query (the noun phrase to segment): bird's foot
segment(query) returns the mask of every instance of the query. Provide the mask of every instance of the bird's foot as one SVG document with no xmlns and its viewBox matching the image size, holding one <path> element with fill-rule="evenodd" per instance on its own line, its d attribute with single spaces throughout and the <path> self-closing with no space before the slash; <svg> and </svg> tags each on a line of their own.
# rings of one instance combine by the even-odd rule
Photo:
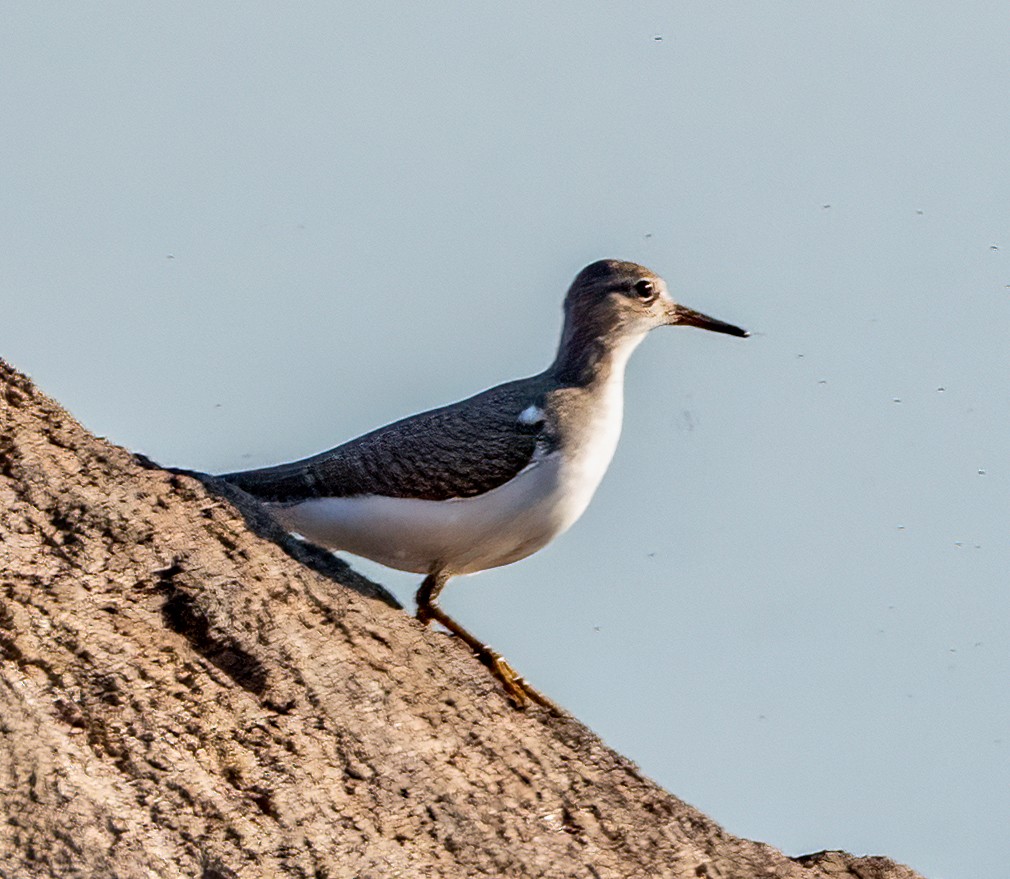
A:
<svg viewBox="0 0 1010 879">
<path fill-rule="evenodd" d="M 518 709 L 526 709 L 529 700 L 545 708 L 553 714 L 559 715 L 563 713 L 560 707 L 533 687 L 521 676 L 515 671 L 503 656 L 495 651 L 485 646 L 478 654 L 481 660 L 502 683 L 510 702 Z"/>
<path fill-rule="evenodd" d="M 441 623 L 455 636 L 462 640 L 501 683 L 511 704 L 518 709 L 525 709 L 530 701 L 559 716 L 564 713 L 560 707 L 529 684 L 524 678 L 520 676 L 500 654 L 481 642 L 440 609 L 426 590 L 430 584 L 427 578 L 418 593 L 418 604 L 416 617 L 422 625 L 427 625 L 434 621 Z"/>
<path fill-rule="evenodd" d="M 487 666 L 493 674 L 503 685 L 510 702 L 518 709 L 526 709 L 528 701 L 527 695 L 520 683 L 522 679 L 499 653 L 485 646 L 478 654 L 483 664 Z"/>
</svg>

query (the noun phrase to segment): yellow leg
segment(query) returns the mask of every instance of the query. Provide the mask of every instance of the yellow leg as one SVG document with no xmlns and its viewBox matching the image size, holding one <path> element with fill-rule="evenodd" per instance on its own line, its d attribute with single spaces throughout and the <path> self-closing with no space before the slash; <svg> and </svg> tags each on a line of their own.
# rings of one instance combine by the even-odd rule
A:
<svg viewBox="0 0 1010 879">
<path fill-rule="evenodd" d="M 417 619 L 424 624 L 436 621 L 462 640 L 502 684 L 511 702 L 516 708 L 524 709 L 529 699 L 559 716 L 562 709 L 534 688 L 512 668 L 502 656 L 480 641 L 441 609 L 436 600 L 449 578 L 446 574 L 429 574 L 422 583 L 417 593 Z"/>
</svg>

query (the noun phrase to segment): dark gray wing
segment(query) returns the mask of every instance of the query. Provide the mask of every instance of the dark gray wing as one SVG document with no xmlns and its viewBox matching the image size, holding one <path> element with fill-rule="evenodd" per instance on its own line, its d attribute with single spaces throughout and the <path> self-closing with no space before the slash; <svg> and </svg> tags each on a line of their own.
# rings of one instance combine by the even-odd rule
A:
<svg viewBox="0 0 1010 879">
<path fill-rule="evenodd" d="M 520 423 L 519 414 L 539 400 L 540 382 L 535 377 L 501 385 L 456 404 L 414 415 L 359 437 L 329 451 L 290 464 L 226 474 L 220 477 L 264 501 L 293 502 L 320 497 L 348 497 L 365 495 L 436 500 L 477 496 L 509 481 L 531 462 L 544 422 Z"/>
</svg>

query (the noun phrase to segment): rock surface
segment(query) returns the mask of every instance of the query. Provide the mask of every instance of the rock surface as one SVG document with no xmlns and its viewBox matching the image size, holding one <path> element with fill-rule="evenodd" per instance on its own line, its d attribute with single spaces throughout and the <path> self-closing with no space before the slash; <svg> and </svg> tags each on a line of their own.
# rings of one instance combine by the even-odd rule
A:
<svg viewBox="0 0 1010 879">
<path fill-rule="evenodd" d="M 390 877 L 585 877 L 591 879 L 738 877 L 913 879 L 917 874 L 886 859 L 827 852 L 791 859 L 769 846 L 734 837 L 695 809 L 661 789 L 574 719 L 512 710 L 487 672 L 449 637 L 419 627 L 384 590 L 330 556 L 287 538 L 237 492 L 162 470 L 90 434 L 21 375 L 0 360 L 0 836 L 0 877 L 123 877 L 386 879 Z"/>
</svg>

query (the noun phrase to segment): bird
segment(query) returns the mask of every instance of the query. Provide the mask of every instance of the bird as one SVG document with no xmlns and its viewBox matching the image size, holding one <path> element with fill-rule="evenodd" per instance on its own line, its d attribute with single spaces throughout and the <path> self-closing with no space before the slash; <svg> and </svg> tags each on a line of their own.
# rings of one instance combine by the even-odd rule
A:
<svg viewBox="0 0 1010 879">
<path fill-rule="evenodd" d="M 223 474 L 220 478 L 262 501 L 283 528 L 331 551 L 343 550 L 393 568 L 425 576 L 416 594 L 418 620 L 426 625 L 436 621 L 461 640 L 499 680 L 513 706 L 524 709 L 530 701 L 558 713 L 558 707 L 513 670 L 507 661 L 444 611 L 437 600 L 450 578 L 514 563 L 538 551 L 574 524 L 585 510 L 614 456 L 622 426 L 625 367 L 633 351 L 651 330 L 664 326 L 686 325 L 738 337 L 748 337 L 748 331 L 679 304 L 659 274 L 633 262 L 605 258 L 580 270 L 564 297 L 562 333 L 553 363 L 537 375 L 503 383 L 463 400 L 403 418 L 329 450 L 295 462 Z"/>
</svg>

